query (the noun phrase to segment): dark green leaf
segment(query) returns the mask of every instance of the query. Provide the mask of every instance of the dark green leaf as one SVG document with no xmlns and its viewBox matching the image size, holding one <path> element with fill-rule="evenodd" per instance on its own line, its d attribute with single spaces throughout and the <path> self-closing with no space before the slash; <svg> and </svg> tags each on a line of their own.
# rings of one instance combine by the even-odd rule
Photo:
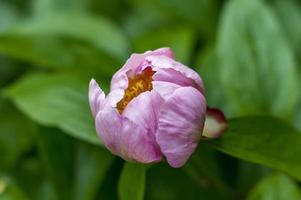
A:
<svg viewBox="0 0 301 200">
<path fill-rule="evenodd" d="M 248 200 L 300 200 L 301 198 L 301 192 L 298 186 L 293 180 L 286 176 L 284 175 L 279 174 L 275 175 L 269 176 L 261 181 L 251 192 L 247 199 Z"/>
<path fill-rule="evenodd" d="M 139 164 L 134 163 L 126 162 L 122 171 L 118 186 L 118 191 L 120 200 L 143 200 L 144 198 L 145 182 L 146 170 L 146 166 Z"/>
<path fill-rule="evenodd" d="M 261 1 L 257 0 L 249 1 L 234 0 L 228 2 L 223 14 L 220 29 L 217 46 L 218 56 L 220 63 L 219 73 L 221 77 L 222 86 L 228 99 L 237 114 L 271 113 L 284 118 L 291 117 L 299 95 L 298 82 L 296 74 L 296 65 L 292 48 L 287 41 L 281 28 L 276 18 L 268 7 Z"/>
<path fill-rule="evenodd" d="M 9 103 L 4 100 L 0 97 L 0 111 L 1 109 L 0 116 L 0 153 L 1 157 L 0 162 L 0 170 L 9 170 L 14 167 L 19 158 L 27 151 L 32 147 L 33 143 L 33 135 L 36 130 L 36 125 L 24 116 Z"/>
<path fill-rule="evenodd" d="M 39 133 L 37 135 L 39 142 L 39 151 L 47 171 L 47 174 L 52 183 L 57 195 L 57 199 L 62 200 L 71 199 L 72 195 L 72 189 L 70 186 L 73 182 L 73 178 L 74 172 L 73 168 L 74 158 L 74 144 L 70 137 L 66 135 L 61 133 L 58 129 L 41 128 Z"/>
<path fill-rule="evenodd" d="M 96 199 L 97 192 L 100 187 L 105 176 L 115 157 L 108 151 L 98 146 L 89 145 L 82 143 L 78 145 L 76 165 L 76 176 L 74 192 L 74 199 L 81 200 L 92 200 Z"/>
<path fill-rule="evenodd" d="M 34 120 L 44 125 L 58 127 L 75 137 L 97 144 L 100 143 L 95 131 L 93 119 L 90 110 L 88 102 L 88 80 L 85 80 L 81 77 L 70 74 L 53 75 L 31 74 L 18 82 L 7 90 L 7 94 L 16 104 L 21 110 Z"/>
<path fill-rule="evenodd" d="M 166 29 L 156 30 L 156 34 L 153 33 L 154 30 L 140 37 L 135 39 L 134 42 L 135 51 L 139 52 L 143 52 L 151 49 L 152 50 L 162 47 L 171 47 L 174 52 L 177 59 L 185 63 L 189 62 L 189 56 L 190 56 L 194 38 L 194 34 L 192 30 L 184 28 L 174 28 L 170 29 Z"/>
<path fill-rule="evenodd" d="M 301 159 L 299 155 L 301 154 L 301 134 L 285 123 L 277 119 L 269 117 L 245 117 L 243 118 L 234 119 L 229 121 L 229 128 L 221 138 L 209 141 L 209 143 L 215 146 L 219 150 L 238 158 L 264 165 L 284 172 L 300 180 L 301 180 Z"/>
</svg>

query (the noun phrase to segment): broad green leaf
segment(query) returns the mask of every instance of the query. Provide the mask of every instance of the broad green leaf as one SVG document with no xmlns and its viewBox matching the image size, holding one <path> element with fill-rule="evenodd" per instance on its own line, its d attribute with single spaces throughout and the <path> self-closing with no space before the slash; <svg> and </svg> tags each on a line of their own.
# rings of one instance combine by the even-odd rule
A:
<svg viewBox="0 0 301 200">
<path fill-rule="evenodd" d="M 4 55 L 23 60 L 41 66 L 60 68 L 65 67 L 75 67 L 80 68 L 88 66 L 98 67 L 106 71 L 116 69 L 120 64 L 129 54 L 129 47 L 128 42 L 121 30 L 109 21 L 103 18 L 86 14 L 70 13 L 58 14 L 43 17 L 31 18 L 26 20 L 7 31 L 0 34 L 0 53 Z"/>
<path fill-rule="evenodd" d="M 119 182 L 118 187 L 119 200 L 143 200 L 144 198 L 145 183 L 146 171 L 146 166 L 139 164 L 134 163 L 126 162 L 123 168 Z"/>
<path fill-rule="evenodd" d="M 255 187 L 251 192 L 246 200 L 296 200 L 300 200 L 301 198 L 301 191 L 297 184 L 291 179 L 287 176 L 280 174 L 276 174 L 267 177 L 264 179 L 257 185 Z"/>
<path fill-rule="evenodd" d="M 192 47 L 194 39 L 194 32 L 190 29 L 184 28 L 180 28 L 174 27 L 176 28 L 167 29 L 155 30 L 156 34 L 153 33 L 154 30 L 151 31 L 138 38 L 135 38 L 133 42 L 134 44 L 135 51 L 139 52 L 143 52 L 149 50 L 153 50 L 162 47 L 171 47 L 175 54 L 177 60 L 187 63 L 189 62 Z"/>
<path fill-rule="evenodd" d="M 234 190 L 227 185 L 224 181 L 222 177 L 222 171 L 218 162 L 214 149 L 210 147 L 204 143 L 200 143 L 197 149 L 186 164 L 184 165 L 183 170 L 195 180 L 199 184 L 204 187 L 212 189 L 216 189 L 220 191 L 225 196 L 229 197 L 233 195 Z"/>
<path fill-rule="evenodd" d="M 298 1 L 292 0 L 283 1 L 281 0 L 276 0 L 273 4 L 272 8 L 273 7 L 276 14 L 281 24 L 286 35 L 292 46 L 294 46 L 300 53 L 301 49 L 300 47 L 301 45 L 301 6 Z"/>
<path fill-rule="evenodd" d="M 56 36 L 67 37 L 82 40 L 87 42 L 114 57 L 121 59 L 125 59 L 128 54 L 129 47 L 126 38 L 122 33 L 118 26 L 114 25 L 114 23 L 106 19 L 99 16 L 78 13 L 76 12 L 68 12 L 64 13 L 56 13 L 52 15 L 43 17 L 32 18 L 27 20 L 22 23 L 11 29 L 11 33 L 20 33 L 26 35 L 31 35 Z"/>
<path fill-rule="evenodd" d="M 218 57 L 220 61 L 220 65 L 219 72 L 223 89 L 231 105 L 235 110 L 236 114 L 242 115 L 249 114 L 270 113 L 284 118 L 292 116 L 292 112 L 297 102 L 299 93 L 295 58 L 290 44 L 285 37 L 283 32 L 276 18 L 269 8 L 261 1 L 257 0 L 249 1 L 234 0 L 228 2 L 222 15 L 217 47 Z"/>
<path fill-rule="evenodd" d="M 3 200 L 29 200 L 21 189 L 11 180 L 9 178 L 0 176 L 0 199 Z"/>
<path fill-rule="evenodd" d="M 71 199 L 73 192 L 70 186 L 73 182 L 73 178 L 74 174 L 73 165 L 75 156 L 74 153 L 74 143 L 72 139 L 66 135 L 61 133 L 58 129 L 40 128 L 37 134 L 39 151 L 42 159 L 44 163 L 47 174 L 56 192 L 57 199 L 62 200 Z"/>
<path fill-rule="evenodd" d="M 75 173 L 76 173 L 75 185 L 74 190 L 74 199 L 81 200 L 83 199 L 88 200 L 92 200 L 96 199 L 97 192 L 100 187 L 109 168 L 112 164 L 114 160 L 114 156 L 110 152 L 105 149 L 98 147 L 100 146 L 96 146 L 80 143 L 77 150 L 76 169 Z"/>
<path fill-rule="evenodd" d="M 116 61 L 90 45 L 78 40 L 60 38 L 51 36 L 47 37 L 39 35 L 7 34 L 8 33 L 0 35 L 0 53 L 6 56 L 31 63 L 32 64 L 38 66 L 56 69 L 60 69 L 75 68 L 79 69 L 88 68 L 97 68 L 106 74 L 112 74 L 118 65 Z"/>
<path fill-rule="evenodd" d="M 223 90 L 219 76 L 219 67 L 220 65 L 218 59 L 217 60 L 216 49 L 212 46 L 208 46 L 200 51 L 199 53 L 198 51 L 197 59 L 195 64 L 195 69 L 199 74 L 203 80 L 206 88 L 206 99 L 208 106 L 213 107 L 220 108 L 229 117 L 233 116 L 233 111 L 226 98 Z"/>
<path fill-rule="evenodd" d="M 219 2 L 215 0 L 188 0 L 184 3 L 183 1 L 179 0 L 148 0 L 144 1 L 134 0 L 128 0 L 131 2 L 140 10 L 140 6 L 145 6 L 151 9 L 159 11 L 165 15 L 169 16 L 173 24 L 181 24 L 181 23 L 194 26 L 197 29 L 201 31 L 202 35 L 208 38 L 212 38 L 214 35 L 216 27 L 218 16 L 218 12 Z M 152 33 L 156 36 L 156 31 Z"/>
<path fill-rule="evenodd" d="M 221 151 L 241 159 L 267 166 L 274 169 L 282 171 L 300 180 L 301 180 L 301 159 L 299 155 L 301 154 L 301 134 L 285 123 L 275 118 L 269 117 L 245 117 L 234 119 L 229 121 L 229 127 L 228 129 L 221 138 L 214 140 L 209 140 L 208 142 Z"/>
<path fill-rule="evenodd" d="M 9 4 L 4 2 L 0 2 L 0 33 L 7 30 L 13 24 L 14 24 L 17 19 L 17 13 L 13 6 L 12 6 Z"/>
<path fill-rule="evenodd" d="M 86 4 L 90 3 L 89 0 L 33 0 L 32 2 L 33 14 L 38 17 L 43 16 L 48 14 L 52 14 L 56 12 L 60 12 L 77 11 L 84 11 L 87 7 L 88 5 Z"/>
<path fill-rule="evenodd" d="M 0 162 L 0 170 L 9 170 L 13 168 L 23 154 L 30 150 L 33 145 L 33 136 L 36 129 L 36 125 L 23 115 L 15 108 L 8 102 L 4 100 L 0 96 L 0 153 L 1 157 Z"/>
<path fill-rule="evenodd" d="M 95 144 L 100 144 L 99 140 L 96 134 L 93 121 L 88 102 L 88 81 L 82 77 L 70 73 L 70 74 L 49 75 L 41 74 L 31 74 L 23 78 L 8 89 L 6 93 L 16 104 L 22 111 L 35 121 L 44 125 L 49 126 L 57 127 L 63 130 L 67 133 L 77 138 L 82 139 Z"/>
<path fill-rule="evenodd" d="M 219 188 L 214 187 L 208 179 L 204 177 L 200 176 L 192 178 L 185 173 L 182 169 L 177 169 L 171 168 L 168 164 L 164 163 L 154 164 L 147 172 L 146 183 L 145 199 L 148 200 L 190 200 L 203 199 L 207 200 L 212 199 L 219 199 L 228 200 L 232 199 Z M 206 162 L 202 163 L 204 169 L 207 163 Z M 195 167 L 198 169 L 199 165 Z"/>
</svg>

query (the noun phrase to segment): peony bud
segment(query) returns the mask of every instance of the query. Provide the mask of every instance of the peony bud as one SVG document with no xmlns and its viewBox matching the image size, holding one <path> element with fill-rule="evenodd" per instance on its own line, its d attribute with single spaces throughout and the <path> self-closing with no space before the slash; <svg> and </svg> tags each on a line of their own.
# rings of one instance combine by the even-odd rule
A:
<svg viewBox="0 0 301 200">
<path fill-rule="evenodd" d="M 204 95 L 204 87 L 202 79 L 196 72 L 182 64 L 174 60 L 173 52 L 168 48 L 163 48 L 153 51 L 148 51 L 143 54 L 134 54 L 130 57 L 122 68 L 116 72 L 112 79 L 111 84 L 110 93 L 106 96 L 93 78 L 90 83 L 89 94 L 90 106 L 95 119 L 96 129 L 104 145 L 114 154 L 120 156 L 124 159 L 141 163 L 151 163 L 158 162 L 165 158 L 171 167 L 181 167 L 195 150 L 201 137 L 204 126 L 206 114 L 206 101 Z M 205 136 L 210 135 L 207 131 Z"/>
</svg>

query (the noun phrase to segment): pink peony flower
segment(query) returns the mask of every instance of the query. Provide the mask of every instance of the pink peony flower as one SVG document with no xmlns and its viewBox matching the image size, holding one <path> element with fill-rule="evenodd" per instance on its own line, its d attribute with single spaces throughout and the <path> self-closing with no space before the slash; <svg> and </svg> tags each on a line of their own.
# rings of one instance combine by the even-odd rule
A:
<svg viewBox="0 0 301 200">
<path fill-rule="evenodd" d="M 174 60 L 173 52 L 168 48 L 162 48 L 154 51 L 148 51 L 143 54 L 132 54 L 125 64 L 112 78 L 110 92 L 106 97 L 104 93 L 94 79 L 91 80 L 89 90 L 89 98 L 91 110 L 95 119 L 96 129 L 99 136 L 103 144 L 114 154 L 120 156 L 126 160 L 142 163 L 151 163 L 158 162 L 165 158 L 172 167 L 182 167 L 195 150 L 199 141 L 202 136 L 202 131 L 204 127 L 206 114 L 206 101 L 204 95 L 204 87 L 202 79 L 196 72 L 182 64 Z M 214 121 L 215 117 L 211 117 L 208 125 L 214 124 L 215 128 L 207 128 L 204 136 L 209 138 L 219 136 L 225 128 L 225 123 L 219 128 L 220 120 Z"/>
</svg>

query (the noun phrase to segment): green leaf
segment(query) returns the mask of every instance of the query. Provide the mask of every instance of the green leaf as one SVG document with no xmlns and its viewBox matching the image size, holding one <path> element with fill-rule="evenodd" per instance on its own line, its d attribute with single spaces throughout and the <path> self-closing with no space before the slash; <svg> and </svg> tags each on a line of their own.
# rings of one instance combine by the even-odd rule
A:
<svg viewBox="0 0 301 200">
<path fill-rule="evenodd" d="M 53 67 L 57 68 L 66 67 L 76 67 L 80 68 L 86 66 L 102 67 L 104 71 L 108 68 L 115 69 L 114 67 L 118 66 L 120 61 L 124 60 L 129 55 L 129 45 L 127 39 L 119 28 L 111 22 L 104 18 L 98 17 L 92 15 L 75 13 L 65 13 L 61 14 L 56 14 L 43 17 L 31 18 L 16 25 L 11 29 L 0 34 L 0 51 L 3 55 L 10 56 L 14 58 L 24 60 L 39 66 Z"/>
<path fill-rule="evenodd" d="M 177 59 L 181 61 L 186 63 L 189 62 L 192 47 L 194 39 L 194 32 L 190 29 L 184 28 L 180 28 L 174 27 L 176 28 L 171 28 L 167 30 L 163 29 L 155 30 L 156 34 L 153 34 L 154 30 L 151 31 L 147 33 L 140 37 L 134 39 L 134 45 L 135 51 L 139 52 L 143 52 L 151 49 L 152 50 L 156 49 L 160 47 L 171 47 L 174 52 Z"/>
<path fill-rule="evenodd" d="M 77 11 L 83 11 L 87 8 L 88 0 L 84 1 L 86 0 L 33 0 L 32 2 L 33 14 L 37 16 L 42 16 L 48 14 L 52 14 L 56 12 L 60 12 Z"/>
<path fill-rule="evenodd" d="M 221 151 L 241 159 L 264 165 L 274 169 L 282 171 L 300 180 L 301 180 L 301 161 L 300 157 L 301 151 L 300 145 L 301 141 L 301 134 L 285 123 L 277 119 L 269 117 L 245 117 L 234 119 L 229 121 L 229 127 L 228 129 L 221 138 L 214 140 L 209 140 L 208 142 Z"/>
<path fill-rule="evenodd" d="M 206 98 L 207 104 L 211 107 L 216 107 L 221 109 L 227 116 L 231 116 L 233 115 L 233 111 L 230 106 L 229 103 L 225 97 L 225 96 L 219 76 L 219 60 L 217 59 L 216 50 L 213 46 L 208 46 L 200 51 L 197 56 L 197 60 L 195 66 L 196 71 L 197 71 L 202 78 L 204 82 L 206 89 Z"/>
<path fill-rule="evenodd" d="M 220 166 L 216 157 L 216 151 L 205 143 L 200 143 L 197 149 L 186 164 L 184 165 L 183 170 L 189 175 L 200 185 L 207 188 L 214 189 L 212 188 L 219 190 L 223 195 L 228 197 L 233 196 L 234 190 L 225 183 L 222 178 L 222 171 Z"/>
<path fill-rule="evenodd" d="M 95 15 L 83 14 L 75 12 L 57 13 L 49 16 L 33 18 L 20 24 L 11 30 L 12 33 L 20 33 L 26 35 L 44 35 L 49 36 L 54 35 L 73 38 L 86 41 L 103 51 L 107 53 L 113 57 L 116 57 L 120 59 L 124 59 L 128 54 L 129 49 L 127 40 L 118 26 L 114 25 L 114 23 L 104 18 Z"/>
<path fill-rule="evenodd" d="M 222 200 L 232 199 L 219 188 L 213 187 L 211 183 L 207 178 L 200 176 L 194 177 L 192 178 L 185 173 L 186 169 L 177 169 L 171 168 L 168 164 L 164 163 L 158 163 L 153 166 L 147 171 L 145 199 L 148 200 L 183 200 L 210 199 L 224 199 Z M 202 163 L 204 169 L 207 163 L 206 162 Z M 212 165 L 208 166 L 208 170 Z M 199 165 L 195 167 L 198 169 Z"/>
<path fill-rule="evenodd" d="M 36 130 L 36 125 L 23 115 L 15 108 L 8 102 L 4 100 L 0 97 L 0 147 L 1 156 L 0 163 L 0 170 L 8 170 L 12 169 L 23 154 L 30 150 L 33 145 L 33 136 Z"/>
<path fill-rule="evenodd" d="M 13 181 L 6 177 L 1 177 L 0 175 L 0 199 L 3 200 L 28 200 L 24 193 Z"/>
<path fill-rule="evenodd" d="M 72 195 L 72 189 L 69 185 L 73 183 L 73 178 L 74 172 L 73 168 L 74 158 L 74 143 L 71 138 L 66 135 L 61 133 L 58 129 L 41 128 L 39 133 L 37 133 L 39 151 L 45 166 L 46 171 L 49 178 L 52 182 L 52 184 L 55 190 L 57 195 L 57 199 L 61 200 L 70 199 Z"/>
<path fill-rule="evenodd" d="M 280 0 L 276 0 L 271 7 L 275 9 L 274 10 L 283 28 L 282 28 L 286 34 L 285 34 L 293 47 L 300 52 L 301 50 L 300 45 L 301 47 L 301 7 L 299 3 L 299 2 L 292 0 L 284 1 Z"/>
<path fill-rule="evenodd" d="M 238 115 L 266 113 L 277 115 L 283 118 L 290 117 L 297 102 L 299 93 L 296 66 L 292 49 L 272 11 L 261 1 L 257 0 L 249 1 L 234 0 L 228 2 L 222 15 L 217 47 L 218 55 L 220 62 L 219 74 L 220 74 L 222 86 L 227 98 Z"/>
<path fill-rule="evenodd" d="M 247 200 L 286 200 L 288 199 L 293 200 L 297 200 L 301 199 L 301 192 L 297 184 L 291 179 L 287 176 L 280 174 L 275 174 L 277 175 L 272 175 L 267 177 L 260 182 L 251 192 L 248 197 Z"/>
<path fill-rule="evenodd" d="M 35 121 L 46 126 L 50 126 L 57 127 L 63 130 L 67 133 L 77 138 L 82 139 L 95 144 L 100 144 L 99 139 L 95 131 L 93 119 L 90 110 L 88 102 L 88 80 L 82 78 L 82 77 L 70 73 L 70 74 L 49 75 L 41 74 L 32 74 L 25 77 L 6 90 L 6 93 L 16 104 L 22 111 Z"/>
<path fill-rule="evenodd" d="M 146 166 L 139 164 L 126 162 L 122 171 L 118 186 L 118 191 L 120 200 L 142 200 L 144 196 L 145 184 L 146 170 Z"/>
<path fill-rule="evenodd" d="M 75 170 L 76 175 L 74 193 L 74 199 L 81 200 L 83 199 L 88 200 L 92 200 L 96 199 L 97 192 L 102 184 L 102 183 L 107 172 L 111 166 L 114 160 L 114 156 L 106 150 L 97 146 L 90 145 L 82 143 L 78 145 L 76 165 L 76 172 Z"/>
<path fill-rule="evenodd" d="M 183 1 L 179 0 L 148 0 L 144 1 L 134 0 L 129 0 L 137 6 L 137 9 L 141 9 L 140 7 L 144 6 L 154 10 L 156 10 L 163 14 L 169 17 L 173 24 L 180 24 L 191 25 L 200 30 L 203 35 L 209 38 L 213 37 L 215 32 L 218 16 L 218 12 L 219 2 L 215 0 L 187 0 L 183 6 Z M 156 35 L 155 32 L 152 34 Z"/>
</svg>

